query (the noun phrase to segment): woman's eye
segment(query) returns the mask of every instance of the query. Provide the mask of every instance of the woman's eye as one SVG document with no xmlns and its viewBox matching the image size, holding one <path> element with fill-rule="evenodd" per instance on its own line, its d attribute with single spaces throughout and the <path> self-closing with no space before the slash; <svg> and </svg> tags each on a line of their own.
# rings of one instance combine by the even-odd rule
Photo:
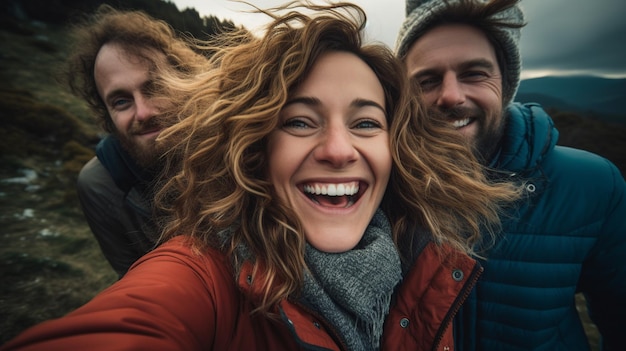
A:
<svg viewBox="0 0 626 351">
<path fill-rule="evenodd" d="M 287 120 L 283 125 L 284 128 L 305 129 L 311 126 L 308 123 L 301 119 L 294 118 L 294 119 Z"/>
<path fill-rule="evenodd" d="M 356 128 L 361 129 L 374 129 L 381 128 L 381 124 L 379 122 L 372 120 L 360 120 L 355 126 Z"/>
</svg>

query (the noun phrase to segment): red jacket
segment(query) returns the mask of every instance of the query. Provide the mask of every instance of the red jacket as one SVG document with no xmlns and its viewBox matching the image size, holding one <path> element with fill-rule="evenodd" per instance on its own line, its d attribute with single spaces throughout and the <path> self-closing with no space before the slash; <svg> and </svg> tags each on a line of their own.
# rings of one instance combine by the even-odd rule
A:
<svg viewBox="0 0 626 351">
<path fill-rule="evenodd" d="M 201 255 L 195 255 L 181 237 L 171 240 L 140 259 L 124 277 L 85 305 L 64 317 L 43 323 L 24 332 L 3 346 L 0 350 L 177 350 L 293 350 L 314 349 L 343 350 L 334 330 L 321 316 L 294 301 L 284 300 L 276 308 L 282 318 L 270 319 L 251 312 L 261 295 L 251 276 L 251 265 L 244 266 L 235 285 L 233 278 L 234 274 L 228 258 L 218 251 L 210 250 Z M 475 261 L 464 255 L 447 254 L 441 261 L 431 245 L 426 247 L 404 279 L 385 323 L 382 345 L 382 350 L 454 350 L 451 323 L 454 315 L 476 281 L 482 269 Z"/>
</svg>

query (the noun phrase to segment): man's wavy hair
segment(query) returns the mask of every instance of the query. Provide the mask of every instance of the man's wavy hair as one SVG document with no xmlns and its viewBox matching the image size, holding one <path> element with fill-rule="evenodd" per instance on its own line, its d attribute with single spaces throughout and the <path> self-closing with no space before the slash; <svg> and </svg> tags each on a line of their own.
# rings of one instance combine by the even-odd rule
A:
<svg viewBox="0 0 626 351">
<path fill-rule="evenodd" d="M 230 33 L 214 43 L 211 67 L 201 76 L 180 81 L 167 76 L 162 84 L 169 88 L 168 96 L 176 101 L 177 124 L 163 131 L 158 140 L 167 149 L 163 184 L 156 202 L 167 215 L 164 224 L 163 241 L 177 235 L 188 235 L 199 252 L 209 246 L 231 255 L 236 271 L 245 259 L 253 262 L 255 268 L 263 267 L 262 285 L 265 296 L 258 310 L 268 312 L 276 302 L 301 290 L 304 269 L 305 236 L 299 221 L 290 207 L 279 199 L 267 177 L 267 136 L 279 126 L 279 113 L 293 91 L 303 82 L 319 57 L 331 51 L 349 52 L 359 57 L 374 71 L 384 89 L 393 163 L 391 179 L 381 205 L 392 224 L 394 242 L 412 242 L 421 228 L 431 234 L 435 241 L 468 252 L 488 225 L 497 225 L 499 205 L 516 197 L 517 191 L 510 184 L 489 184 L 483 175 L 483 170 L 467 147 L 460 145 L 458 135 L 442 120 L 425 117 L 426 110 L 416 96 L 402 64 L 387 47 L 379 44 L 364 45 L 361 37 L 367 17 L 357 5 L 342 3 L 325 6 L 291 3 L 282 8 L 283 14 L 268 10 L 262 10 L 274 19 L 260 39 L 244 32 Z"/>
<path fill-rule="evenodd" d="M 72 92 L 86 101 L 95 114 L 98 123 L 107 133 L 115 133 L 115 127 L 104 103 L 97 90 L 94 74 L 95 59 L 101 47 L 108 43 L 114 43 L 120 45 L 129 56 L 136 57 L 143 61 L 152 73 L 157 65 L 154 53 L 162 53 L 165 57 L 167 68 L 186 73 L 190 72 L 195 65 L 202 65 L 204 58 L 193 49 L 193 37 L 186 38 L 177 34 L 173 28 L 164 21 L 155 19 L 141 11 L 126 11 L 118 10 L 103 3 L 94 13 L 83 18 L 71 28 L 72 45 L 70 55 L 67 59 L 64 75 L 64 79 Z"/>
</svg>

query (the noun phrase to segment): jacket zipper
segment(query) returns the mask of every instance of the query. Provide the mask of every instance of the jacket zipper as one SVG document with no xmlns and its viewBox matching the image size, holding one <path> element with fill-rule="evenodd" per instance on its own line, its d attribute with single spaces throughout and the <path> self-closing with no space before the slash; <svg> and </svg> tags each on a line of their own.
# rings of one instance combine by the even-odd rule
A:
<svg viewBox="0 0 626 351">
<path fill-rule="evenodd" d="M 331 337 L 337 344 L 341 350 L 348 350 L 347 346 L 343 340 L 340 335 L 331 324 L 316 311 L 299 302 L 294 300 L 290 300 L 290 303 L 297 306 L 305 311 L 311 315 L 319 321 L 324 327 L 328 332 Z M 310 345 L 303 342 L 294 330 L 294 335 L 300 340 L 302 344 Z"/>
<path fill-rule="evenodd" d="M 476 265 L 472 270 L 471 274 L 467 281 L 463 287 L 460 294 L 455 300 L 452 306 L 444 318 L 442 323 L 434 339 L 432 350 L 436 351 L 443 337 L 444 332 L 446 331 L 453 319 L 459 311 L 461 306 L 465 301 L 468 297 L 472 289 L 477 282 L 484 269 L 477 260 Z"/>
</svg>

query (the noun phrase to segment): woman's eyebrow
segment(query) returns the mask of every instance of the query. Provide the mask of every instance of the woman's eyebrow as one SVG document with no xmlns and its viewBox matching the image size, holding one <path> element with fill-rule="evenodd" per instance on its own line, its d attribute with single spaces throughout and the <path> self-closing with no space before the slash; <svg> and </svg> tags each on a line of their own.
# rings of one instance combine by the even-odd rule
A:
<svg viewBox="0 0 626 351">
<path fill-rule="evenodd" d="M 283 107 L 287 107 L 287 106 L 292 104 L 301 103 L 310 106 L 319 106 L 323 104 L 320 99 L 312 97 L 302 97 L 296 97 L 287 101 Z M 352 101 L 350 105 L 357 108 L 370 106 L 378 108 L 384 112 L 385 112 L 385 108 L 373 100 L 358 98 Z"/>
<path fill-rule="evenodd" d="M 293 104 L 300 103 L 311 106 L 318 106 L 322 104 L 320 100 L 318 98 L 310 97 L 302 96 L 304 97 L 295 97 L 289 100 L 285 103 L 283 107 L 287 107 L 289 105 Z"/>
</svg>

